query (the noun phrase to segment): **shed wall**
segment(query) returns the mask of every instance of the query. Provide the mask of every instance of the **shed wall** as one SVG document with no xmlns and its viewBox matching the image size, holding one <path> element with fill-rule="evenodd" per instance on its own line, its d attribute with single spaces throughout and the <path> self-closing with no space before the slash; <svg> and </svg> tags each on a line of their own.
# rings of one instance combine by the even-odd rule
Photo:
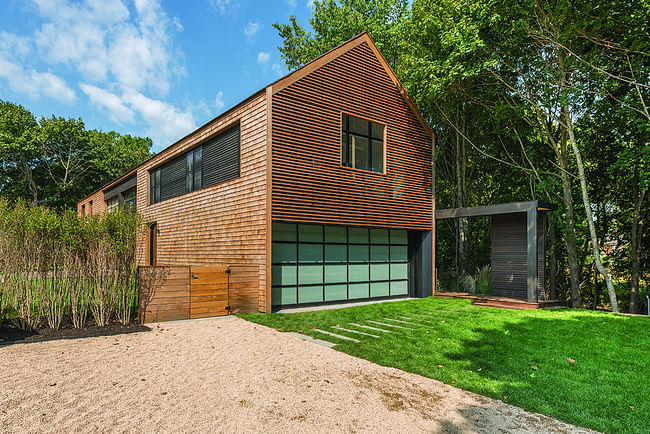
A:
<svg viewBox="0 0 650 434">
<path fill-rule="evenodd" d="M 495 296 L 507 297 L 527 300 L 527 279 L 528 275 L 527 260 L 527 230 L 526 226 L 527 220 L 526 213 L 513 213 L 496 215 L 492 216 L 491 265 L 491 294 Z"/>
</svg>

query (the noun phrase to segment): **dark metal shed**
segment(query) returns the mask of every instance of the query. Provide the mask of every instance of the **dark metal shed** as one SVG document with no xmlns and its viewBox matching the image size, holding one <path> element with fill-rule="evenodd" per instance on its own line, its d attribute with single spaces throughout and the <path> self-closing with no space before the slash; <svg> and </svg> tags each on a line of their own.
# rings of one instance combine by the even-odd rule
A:
<svg viewBox="0 0 650 434">
<path fill-rule="evenodd" d="M 489 216 L 492 223 L 491 250 L 491 295 L 519 299 L 534 303 L 545 300 L 544 294 L 545 236 L 542 212 L 557 209 L 555 205 L 538 201 L 530 201 L 473 207 L 436 210 L 436 220 L 442 219 Z"/>
</svg>

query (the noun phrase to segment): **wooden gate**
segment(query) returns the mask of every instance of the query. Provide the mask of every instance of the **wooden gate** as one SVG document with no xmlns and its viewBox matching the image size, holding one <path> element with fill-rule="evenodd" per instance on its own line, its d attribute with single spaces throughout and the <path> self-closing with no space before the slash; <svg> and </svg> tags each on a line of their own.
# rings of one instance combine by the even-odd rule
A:
<svg viewBox="0 0 650 434">
<path fill-rule="evenodd" d="M 224 315 L 228 315 L 229 305 L 228 276 L 228 266 L 201 267 L 191 266 L 190 271 L 190 318 L 200 318 Z"/>
</svg>

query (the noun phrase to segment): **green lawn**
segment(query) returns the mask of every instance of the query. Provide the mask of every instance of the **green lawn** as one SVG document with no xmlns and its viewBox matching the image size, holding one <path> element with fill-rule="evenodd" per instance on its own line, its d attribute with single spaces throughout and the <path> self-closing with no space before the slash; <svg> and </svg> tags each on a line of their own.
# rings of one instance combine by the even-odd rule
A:
<svg viewBox="0 0 650 434">
<path fill-rule="evenodd" d="M 430 298 L 297 314 L 242 314 L 244 319 L 284 331 L 294 331 L 336 343 L 338 350 L 382 365 L 394 367 L 428 377 L 577 425 L 605 432 L 650 432 L 650 319 L 579 310 L 519 311 L 472 306 L 468 300 Z M 388 327 L 368 322 L 368 320 L 406 326 L 413 329 L 391 329 L 399 333 L 383 333 L 353 326 L 351 322 L 392 330 Z M 343 340 L 316 332 L 316 328 L 359 339 L 358 343 Z M 335 325 L 382 336 L 378 339 L 331 328 Z M 419 324 L 415 326 L 384 319 L 389 318 Z"/>
</svg>

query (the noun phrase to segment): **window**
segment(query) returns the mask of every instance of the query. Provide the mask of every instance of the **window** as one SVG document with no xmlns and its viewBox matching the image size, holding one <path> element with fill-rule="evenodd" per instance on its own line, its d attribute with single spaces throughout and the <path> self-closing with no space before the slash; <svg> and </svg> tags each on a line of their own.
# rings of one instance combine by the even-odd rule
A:
<svg viewBox="0 0 650 434">
<path fill-rule="evenodd" d="M 121 194 L 123 198 L 123 206 L 128 209 L 134 210 L 135 212 L 136 208 L 136 187 L 134 186 L 121 193 Z"/>
<path fill-rule="evenodd" d="M 202 188 L 202 147 L 199 147 L 191 151 L 186 154 L 186 193 L 198 190 Z"/>
<path fill-rule="evenodd" d="M 92 215 L 93 213 L 93 201 L 90 201 L 89 204 L 89 215 Z"/>
<path fill-rule="evenodd" d="M 382 173 L 384 170 L 384 125 L 358 118 L 343 113 L 342 118 L 342 162 L 343 166 Z"/>
<path fill-rule="evenodd" d="M 118 195 L 106 200 L 106 206 L 107 212 L 111 212 L 119 207 L 119 200 Z"/>
<path fill-rule="evenodd" d="M 86 212 L 85 205 L 84 203 L 81 207 L 81 215 L 84 216 L 86 215 Z"/>
<path fill-rule="evenodd" d="M 237 125 L 223 132 L 205 143 L 175 158 L 150 172 L 150 203 L 152 204 L 228 181 L 240 177 L 240 126 Z"/>
</svg>

